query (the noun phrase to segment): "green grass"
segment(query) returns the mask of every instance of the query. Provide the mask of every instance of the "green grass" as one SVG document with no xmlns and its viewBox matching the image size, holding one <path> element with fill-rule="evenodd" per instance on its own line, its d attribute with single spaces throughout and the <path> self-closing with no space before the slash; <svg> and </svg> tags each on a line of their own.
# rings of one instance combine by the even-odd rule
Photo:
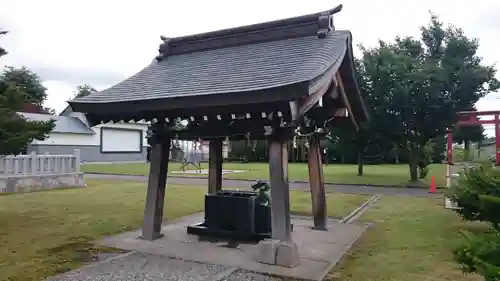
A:
<svg viewBox="0 0 500 281">
<path fill-rule="evenodd" d="M 400 197 L 383 197 L 370 209 L 360 219 L 367 222 L 376 222 L 375 226 L 364 235 L 359 244 L 342 263 L 336 270 L 332 272 L 327 280 L 358 281 L 398 281 L 402 280 L 409 281 L 447 280 L 451 281 L 482 280 L 476 276 L 462 274 L 458 266 L 452 259 L 451 249 L 462 239 L 458 232 L 463 229 L 473 229 L 479 231 L 483 230 L 484 225 L 472 223 L 468 224 L 460 220 L 456 214 L 443 208 L 443 199 L 414 198 Z"/>
<path fill-rule="evenodd" d="M 19 281 L 41 280 L 46 277 L 76 268 L 89 261 L 99 252 L 113 252 L 117 249 L 95 247 L 91 242 L 105 236 L 139 228 L 142 220 L 146 188 L 144 183 L 139 183 L 104 181 L 90 181 L 88 188 L 82 188 L 46 191 L 23 194 L 12 194 L 0 196 L 0 280 Z M 170 185 L 167 189 L 164 215 L 169 219 L 174 219 L 202 210 L 206 188 Z M 343 217 L 369 198 L 362 195 L 328 194 L 328 212 L 330 216 Z M 291 208 L 294 213 L 310 214 L 310 194 L 306 192 L 291 191 Z"/>
<path fill-rule="evenodd" d="M 357 165 L 343 165 L 336 164 L 323 167 L 325 183 L 358 184 L 393 185 L 402 186 L 408 185 L 409 177 L 409 170 L 407 165 L 366 165 L 364 168 L 364 176 L 357 176 Z M 135 163 L 124 163 L 122 164 L 87 164 L 82 166 L 82 171 L 87 172 L 117 174 L 142 175 L 147 175 L 149 170 L 149 164 Z M 227 170 L 244 170 L 247 172 L 225 175 L 224 177 L 228 179 L 260 179 L 264 180 L 268 179 L 268 170 L 269 168 L 267 163 L 224 163 L 223 168 Z M 445 165 L 441 164 L 433 164 L 429 166 L 429 174 L 422 184 L 426 187 L 430 182 L 433 175 L 438 186 L 445 186 Z M 289 163 L 289 180 L 308 181 L 308 169 L 306 164 L 300 163 Z M 169 171 L 179 171 L 180 167 L 179 163 L 169 163 Z M 204 163 L 201 168 L 207 169 L 208 165 Z M 170 174 L 174 176 L 180 174 Z M 194 175 L 199 177 L 204 175 Z"/>
<path fill-rule="evenodd" d="M 104 236 L 139 228 L 142 220 L 145 192 L 145 183 L 137 183 L 106 181 L 90 181 L 88 188 L 69 189 L 0 196 L 0 280 L 19 281 L 40 280 L 48 276 L 76 268 L 88 261 L 98 252 L 112 252 L 116 249 L 94 247 L 91 242 Z M 326 280 L 345 281 L 428 281 L 432 280 L 451 281 L 482 280 L 476 276 L 464 276 L 452 258 L 451 250 L 460 240 L 459 231 L 464 229 L 483 230 L 483 225 L 462 222 L 456 214 L 443 208 L 443 198 L 382 197 L 382 198 L 361 217 L 362 221 L 375 223 L 361 239 L 359 243 L 329 276 Z M 164 215 L 170 220 L 202 210 L 203 198 L 207 188 L 168 185 Z M 368 196 L 340 194 L 328 194 L 329 216 L 343 217 L 366 200 Z M 308 192 L 293 191 L 291 205 L 294 213 L 310 214 L 310 196 Z"/>
</svg>

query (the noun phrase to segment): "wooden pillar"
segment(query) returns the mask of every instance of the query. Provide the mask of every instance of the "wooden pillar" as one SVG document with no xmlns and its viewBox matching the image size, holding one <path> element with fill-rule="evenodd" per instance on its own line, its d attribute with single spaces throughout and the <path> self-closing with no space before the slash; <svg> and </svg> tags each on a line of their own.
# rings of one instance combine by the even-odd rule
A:
<svg viewBox="0 0 500 281">
<path fill-rule="evenodd" d="M 327 213 L 326 194 L 325 190 L 322 163 L 322 155 L 321 151 L 319 138 L 317 135 L 313 135 L 310 139 L 309 147 L 308 162 L 309 178 L 311 195 L 312 203 L 312 211 L 314 222 L 314 228 L 316 229 L 325 230 L 327 225 Z"/>
<path fill-rule="evenodd" d="M 152 144 L 151 153 L 151 159 L 148 183 L 146 201 L 142 231 L 142 238 L 146 240 L 154 240 L 162 237 L 161 228 L 163 217 L 163 211 L 166 186 L 169 160 L 170 144 L 170 136 L 161 130 L 157 130 L 154 134 L 153 138 L 155 139 Z"/>
<path fill-rule="evenodd" d="M 269 142 L 269 167 L 270 175 L 271 197 L 271 209 L 272 239 L 282 241 L 291 241 L 290 201 L 289 194 L 288 171 L 288 159 L 286 137 L 278 135 L 272 138 Z"/>
<path fill-rule="evenodd" d="M 208 190 L 209 194 L 215 193 L 222 189 L 222 164 L 223 160 L 222 153 L 222 139 L 213 139 L 215 140 L 210 140 L 209 145 L 209 171 Z"/>
</svg>

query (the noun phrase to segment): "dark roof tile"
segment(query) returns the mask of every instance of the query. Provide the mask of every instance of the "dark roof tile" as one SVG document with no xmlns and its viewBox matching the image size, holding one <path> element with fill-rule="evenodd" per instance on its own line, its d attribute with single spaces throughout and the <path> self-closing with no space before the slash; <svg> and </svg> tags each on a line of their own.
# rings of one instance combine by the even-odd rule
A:
<svg viewBox="0 0 500 281">
<path fill-rule="evenodd" d="M 131 77 L 105 90 L 72 101 L 72 103 L 104 103 L 122 101 L 132 101 L 178 97 L 183 96 L 244 92 L 284 86 L 312 80 L 321 75 L 329 68 L 343 59 L 350 40 L 350 31 L 336 31 L 321 39 L 316 36 L 310 36 L 238 46 L 170 56 L 159 62 L 153 61 L 150 65 Z"/>
</svg>

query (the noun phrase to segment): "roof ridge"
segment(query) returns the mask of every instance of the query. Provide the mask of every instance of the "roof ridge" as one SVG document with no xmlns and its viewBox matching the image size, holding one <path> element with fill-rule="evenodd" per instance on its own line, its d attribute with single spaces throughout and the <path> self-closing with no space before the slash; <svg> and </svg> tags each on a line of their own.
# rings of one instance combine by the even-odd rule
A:
<svg viewBox="0 0 500 281">
<path fill-rule="evenodd" d="M 157 61 L 161 61 L 171 55 L 175 55 L 203 51 L 211 49 L 216 49 L 263 42 L 288 39 L 300 37 L 316 35 L 320 38 L 324 38 L 331 32 L 335 30 L 333 22 L 333 14 L 340 12 L 343 5 L 339 5 L 334 8 L 321 12 L 277 20 L 220 30 L 186 36 L 171 38 L 163 36 L 160 37 L 163 42 L 159 48 L 159 55 L 155 57 Z"/>
</svg>

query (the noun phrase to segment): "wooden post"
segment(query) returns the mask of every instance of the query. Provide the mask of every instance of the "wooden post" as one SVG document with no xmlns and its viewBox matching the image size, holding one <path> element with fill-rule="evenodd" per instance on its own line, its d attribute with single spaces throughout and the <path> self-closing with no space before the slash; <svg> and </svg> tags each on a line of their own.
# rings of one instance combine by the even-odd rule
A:
<svg viewBox="0 0 500 281">
<path fill-rule="evenodd" d="M 326 195 L 324 183 L 324 179 L 322 166 L 322 162 L 321 160 L 322 156 L 319 139 L 318 135 L 313 135 L 310 139 L 309 145 L 308 164 L 310 188 L 312 203 L 312 211 L 314 223 L 314 228 L 321 230 L 326 230 L 327 222 L 327 212 Z"/>
<path fill-rule="evenodd" d="M 154 240 L 162 237 L 161 231 L 161 227 L 163 216 L 164 199 L 166 187 L 168 169 L 170 146 L 170 136 L 160 129 L 154 132 L 153 138 L 156 139 L 152 145 L 150 169 L 148 183 L 146 201 L 142 231 L 142 238 L 146 240 Z"/>
<path fill-rule="evenodd" d="M 290 201 L 289 196 L 288 169 L 288 159 L 286 138 L 282 136 L 276 136 L 269 141 L 269 165 L 271 194 L 271 213 L 272 235 L 272 239 L 283 241 L 291 241 Z"/>
<path fill-rule="evenodd" d="M 269 163 L 271 194 L 271 211 L 272 239 L 266 240 L 259 242 L 257 257 L 257 261 L 262 263 L 288 267 L 294 267 L 300 265 L 300 258 L 297 246 L 292 239 L 291 230 L 290 205 L 288 175 L 288 169 L 287 136 L 286 132 L 279 131 L 274 133 L 269 142 Z"/>
<path fill-rule="evenodd" d="M 223 160 L 222 153 L 222 139 L 213 139 L 215 140 L 210 140 L 209 145 L 209 170 L 208 191 L 210 194 L 215 193 L 222 189 L 222 164 Z"/>
</svg>

